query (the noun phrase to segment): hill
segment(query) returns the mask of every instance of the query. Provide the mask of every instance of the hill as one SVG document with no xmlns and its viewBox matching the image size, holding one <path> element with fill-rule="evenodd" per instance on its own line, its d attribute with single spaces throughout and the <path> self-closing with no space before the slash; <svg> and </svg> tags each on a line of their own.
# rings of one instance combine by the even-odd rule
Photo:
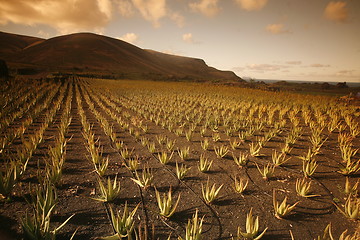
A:
<svg viewBox="0 0 360 240">
<path fill-rule="evenodd" d="M 33 37 L 8 33 L 0 32 L 0 59 L 4 59 L 5 60 L 13 58 L 15 54 L 21 51 L 25 48 L 34 44 L 39 43 L 44 41 L 44 39 Z"/>
<path fill-rule="evenodd" d="M 55 72 L 55 71 L 76 73 L 107 74 L 114 75 L 118 77 L 134 79 L 138 78 L 145 79 L 193 80 L 200 81 L 207 80 L 237 81 L 242 80 L 232 72 L 228 71 L 221 71 L 211 67 L 207 66 L 205 60 L 161 53 L 151 50 L 146 50 L 120 40 L 104 36 L 91 33 L 79 33 L 55 37 L 48 40 L 6 33 L 0 33 L 0 58 L 10 62 L 10 66 L 30 66 L 38 71 L 44 71 Z"/>
</svg>

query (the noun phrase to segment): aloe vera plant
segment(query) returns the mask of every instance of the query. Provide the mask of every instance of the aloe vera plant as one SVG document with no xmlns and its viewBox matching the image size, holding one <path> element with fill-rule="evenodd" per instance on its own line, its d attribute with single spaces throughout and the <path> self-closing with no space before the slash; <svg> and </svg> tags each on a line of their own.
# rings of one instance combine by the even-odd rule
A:
<svg viewBox="0 0 360 240">
<path fill-rule="evenodd" d="M 256 144 L 253 142 L 251 142 L 249 146 L 249 152 L 252 157 L 256 157 L 261 155 L 260 152 L 260 151 L 262 148 L 263 147 L 259 144 L 258 143 Z"/>
<path fill-rule="evenodd" d="M 350 160 L 346 162 L 345 166 L 339 166 L 339 170 L 340 169 L 338 172 L 346 176 L 352 175 L 355 174 L 360 171 L 360 159 L 356 161 L 352 161 Z"/>
<path fill-rule="evenodd" d="M 155 189 L 156 197 L 159 209 L 160 209 L 160 215 L 161 215 L 167 218 L 170 218 L 175 212 L 180 200 L 180 194 L 176 202 L 174 203 L 172 199 L 172 195 L 171 188 L 170 188 L 166 196 L 165 192 L 162 198 L 161 198 L 160 194 L 157 190 L 155 187 Z"/>
<path fill-rule="evenodd" d="M 223 186 L 224 185 L 220 185 L 220 187 L 216 188 L 216 186 L 214 183 L 210 188 L 209 181 L 209 177 L 206 184 L 206 186 L 205 187 L 202 183 L 202 194 L 203 198 L 207 204 L 211 204 L 212 203 L 218 199 L 218 195 L 220 191 Z"/>
<path fill-rule="evenodd" d="M 357 191 L 359 183 L 359 180 L 357 180 L 357 182 L 353 185 L 351 186 L 350 182 L 348 177 L 346 177 L 345 186 L 343 190 L 343 192 L 347 195 L 351 195 L 355 196 L 357 195 Z"/>
<path fill-rule="evenodd" d="M 249 180 L 246 180 L 246 183 L 245 180 L 242 178 L 237 178 L 235 175 L 234 182 L 234 188 L 236 192 L 242 194 L 246 189 L 248 185 Z"/>
<path fill-rule="evenodd" d="M 187 173 L 190 169 L 190 167 L 188 168 L 185 164 L 181 164 L 180 168 L 179 165 L 177 161 L 176 162 L 176 174 L 179 180 L 183 180 L 185 177 Z"/>
<path fill-rule="evenodd" d="M 147 147 L 149 152 L 151 153 L 155 153 L 156 149 L 155 143 L 153 142 L 148 142 Z"/>
<path fill-rule="evenodd" d="M 162 145 L 166 143 L 167 137 L 164 135 L 159 134 L 161 135 L 156 135 L 156 139 L 160 145 Z"/>
<path fill-rule="evenodd" d="M 186 232 L 185 239 L 181 238 L 183 237 L 178 237 L 178 240 L 201 240 L 202 238 L 202 226 L 204 218 L 204 215 L 200 220 L 198 216 L 198 211 L 197 209 L 194 215 L 193 215 L 191 219 L 188 220 L 188 223 L 186 227 Z"/>
<path fill-rule="evenodd" d="M 132 180 L 141 187 L 145 189 L 146 189 L 151 186 L 151 185 L 153 181 L 153 175 L 152 171 L 149 167 L 145 166 L 143 169 L 141 176 L 140 177 L 137 171 L 135 171 L 135 174 L 136 178 L 131 178 L 131 180 Z"/>
<path fill-rule="evenodd" d="M 100 158 L 97 164 L 95 162 L 94 165 L 96 173 L 98 173 L 98 175 L 102 177 L 103 176 L 105 175 L 105 171 L 106 172 L 108 167 L 109 161 L 108 157 L 106 158 L 102 158 L 104 157 Z"/>
<path fill-rule="evenodd" d="M 322 235 L 320 235 L 315 239 L 313 240 L 334 240 L 333 235 L 332 237 L 331 227 L 331 223 L 329 223 L 325 228 Z"/>
<path fill-rule="evenodd" d="M 339 238 L 339 240 L 356 240 L 360 239 L 360 234 L 359 232 L 355 232 L 355 233 L 349 235 L 347 234 L 348 230 L 347 229 L 343 232 L 342 233 Z"/>
<path fill-rule="evenodd" d="M 290 160 L 290 158 L 287 158 L 286 160 L 286 155 L 283 153 L 279 153 L 276 151 L 275 150 L 272 154 L 272 161 L 275 166 L 280 166 Z"/>
<path fill-rule="evenodd" d="M 275 170 L 275 165 L 271 165 L 269 162 L 266 166 L 265 164 L 262 169 L 261 169 L 257 163 L 255 163 L 258 170 L 261 175 L 262 175 L 263 179 L 268 180 L 272 177 L 273 177 Z"/>
<path fill-rule="evenodd" d="M 149 139 L 144 136 L 142 138 L 141 136 L 140 142 L 143 147 L 146 147 L 148 145 L 149 141 Z"/>
<path fill-rule="evenodd" d="M 296 191 L 299 196 L 308 198 L 320 196 L 321 195 L 310 194 L 309 195 L 311 186 L 311 181 L 307 181 L 306 178 L 301 179 L 303 180 L 297 179 L 296 182 Z"/>
<path fill-rule="evenodd" d="M 124 164 L 127 169 L 131 171 L 136 171 L 138 169 L 139 163 L 139 157 L 137 156 L 134 157 L 127 160 L 124 160 Z"/>
<path fill-rule="evenodd" d="M 164 151 L 165 152 L 158 153 L 158 159 L 161 163 L 165 165 L 166 164 L 170 161 L 173 155 L 173 151 L 169 156 L 168 153 Z"/>
<path fill-rule="evenodd" d="M 283 201 L 280 204 L 278 201 L 277 203 L 275 189 L 273 192 L 273 205 L 275 213 L 275 217 L 279 219 L 287 218 L 294 209 L 299 202 L 299 201 L 295 203 L 292 205 L 287 204 L 287 197 L 285 197 Z"/>
<path fill-rule="evenodd" d="M 115 141 L 115 146 L 118 151 L 121 151 L 124 145 L 123 141 Z"/>
<path fill-rule="evenodd" d="M 214 160 L 209 161 L 203 154 L 201 154 L 199 162 L 198 168 L 200 171 L 206 173 L 204 172 L 209 172 L 211 168 L 213 161 Z"/>
<path fill-rule="evenodd" d="M 57 196 L 55 187 L 48 181 L 41 186 L 36 188 L 35 192 L 32 196 L 33 216 L 31 216 L 27 213 L 21 220 L 21 224 L 25 235 L 28 239 L 51 240 L 55 240 L 57 232 L 75 215 L 71 216 L 60 225 L 52 230 L 50 230 L 51 217 L 55 206 L 57 201 Z"/>
<path fill-rule="evenodd" d="M 317 162 L 315 161 L 317 160 L 313 160 L 309 161 L 303 161 L 303 173 L 305 177 L 309 177 L 313 175 L 315 173 L 316 169 L 318 166 Z"/>
<path fill-rule="evenodd" d="M 128 208 L 127 202 L 126 201 L 122 217 L 119 210 L 115 216 L 115 214 L 112 208 L 110 208 L 111 224 L 115 232 L 115 234 L 111 236 L 99 238 L 99 239 L 106 240 L 120 240 L 127 237 L 128 239 L 132 239 L 131 235 L 134 229 L 135 224 L 134 217 L 138 208 L 140 204 L 139 204 L 130 212 Z"/>
<path fill-rule="evenodd" d="M 289 154 L 291 152 L 292 148 L 290 144 L 286 143 L 281 147 L 281 152 L 284 154 Z"/>
<path fill-rule="evenodd" d="M 342 209 L 337 205 L 335 203 L 335 205 L 342 214 L 347 217 L 353 220 L 359 220 L 360 218 L 360 203 L 359 199 L 348 196 L 348 197 L 344 205 L 344 209 Z"/>
<path fill-rule="evenodd" d="M 100 196 L 97 198 L 91 198 L 98 201 L 106 202 L 110 202 L 113 201 L 120 196 L 120 181 L 118 184 L 117 180 L 117 176 L 116 176 L 112 184 L 111 181 L 110 177 L 108 177 L 107 181 L 107 185 L 105 186 L 100 178 L 98 180 L 99 188 L 100 192 Z"/>
<path fill-rule="evenodd" d="M 240 152 L 239 157 L 237 157 L 233 154 L 232 154 L 234 162 L 241 168 L 246 166 L 249 160 L 249 158 L 248 160 L 249 155 L 242 152 Z"/>
<path fill-rule="evenodd" d="M 120 151 L 120 154 L 122 158 L 126 160 L 130 158 L 134 150 L 133 148 L 130 152 L 127 147 L 123 147 Z"/>
<path fill-rule="evenodd" d="M 174 147 L 176 142 L 176 139 L 173 140 L 167 139 L 166 143 L 166 147 L 168 151 L 173 152 Z"/>
<path fill-rule="evenodd" d="M 212 136 L 213 141 L 216 142 L 220 141 L 221 139 L 220 134 L 218 132 L 214 132 Z"/>
<path fill-rule="evenodd" d="M 50 216 L 46 216 L 45 218 L 41 219 L 40 219 L 35 216 L 29 216 L 27 212 L 25 216 L 25 217 L 21 219 L 21 223 L 24 234 L 28 239 L 45 240 L 55 240 L 57 234 L 59 230 L 63 228 L 66 224 L 74 215 L 72 215 L 68 218 L 60 225 L 52 230 L 50 230 L 50 225 L 51 221 Z M 74 236 L 75 232 L 73 235 Z"/>
<path fill-rule="evenodd" d="M 184 147 L 182 148 L 177 150 L 179 157 L 183 160 L 187 160 L 189 159 L 190 147 Z"/>
<path fill-rule="evenodd" d="M 201 142 L 201 146 L 203 150 L 208 150 L 209 146 L 209 142 L 207 138 L 206 138 L 202 141 Z"/>
<path fill-rule="evenodd" d="M 17 164 L 15 162 L 11 162 L 6 164 L 5 173 L 3 174 L 0 170 L 0 194 L 4 196 L 5 197 L 9 198 L 14 187 L 17 181 L 19 173 L 19 169 Z"/>
<path fill-rule="evenodd" d="M 312 161 L 314 156 L 317 154 L 311 151 L 313 150 L 310 148 L 309 148 L 306 155 L 298 157 L 300 158 L 300 159 L 306 162 Z"/>
<path fill-rule="evenodd" d="M 224 158 L 227 154 L 229 152 L 228 147 L 227 147 L 223 145 L 219 147 L 214 146 L 214 150 L 216 155 L 217 155 L 218 158 Z"/>
<path fill-rule="evenodd" d="M 191 142 L 193 136 L 193 132 L 190 128 L 189 130 L 185 132 L 185 136 L 187 140 L 187 141 Z"/>
<path fill-rule="evenodd" d="M 248 239 L 257 240 L 261 239 L 267 230 L 269 228 L 265 228 L 260 234 L 259 231 L 259 217 L 254 218 L 252 211 L 253 209 L 251 208 L 249 213 L 247 214 L 246 223 L 246 232 L 242 232 L 240 227 L 238 227 L 237 239 L 245 238 Z"/>
<path fill-rule="evenodd" d="M 355 149 L 349 144 L 347 144 L 340 147 L 342 158 L 344 162 L 348 162 L 351 161 L 351 158 L 354 157 L 359 150 L 360 149 Z"/>
<path fill-rule="evenodd" d="M 242 142 L 241 141 L 237 141 L 237 139 L 232 140 L 234 141 L 229 140 L 230 145 L 233 150 L 237 149 L 241 146 Z"/>
</svg>

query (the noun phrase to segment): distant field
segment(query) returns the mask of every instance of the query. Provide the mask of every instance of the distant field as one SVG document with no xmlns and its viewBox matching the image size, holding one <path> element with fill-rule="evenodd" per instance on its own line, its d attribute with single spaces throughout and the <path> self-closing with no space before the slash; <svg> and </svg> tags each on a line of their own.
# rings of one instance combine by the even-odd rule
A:
<svg viewBox="0 0 360 240">
<path fill-rule="evenodd" d="M 290 80 L 286 80 L 287 82 L 292 83 L 305 83 L 312 84 L 317 83 L 321 84 L 327 81 L 304 81 Z M 346 82 L 349 87 L 360 87 L 360 83 L 358 82 Z M 260 79 L 256 80 L 259 81 L 264 81 L 266 83 L 274 83 L 282 80 L 272 80 Z M 326 82 L 332 85 L 336 85 L 338 82 Z M 338 81 L 340 82 L 342 81 Z"/>
<path fill-rule="evenodd" d="M 261 239 L 314 239 L 329 231 L 337 240 L 342 233 L 350 239 L 359 239 L 360 199 L 357 192 L 360 168 L 360 112 L 359 107 L 339 101 L 336 97 L 261 90 L 203 83 L 194 83 L 70 78 L 62 82 L 40 81 L 25 81 L 8 88 L 2 84 L 0 124 L 0 159 L 1 163 L 0 188 L 2 199 L 0 203 L 0 234 L 11 239 L 21 239 L 25 230 L 39 223 L 37 235 L 53 237 L 52 230 L 71 217 L 57 233 L 57 239 L 69 239 L 75 231 L 74 239 L 91 239 L 117 234 L 112 222 L 112 212 L 118 212 L 122 218 L 126 205 L 130 213 L 127 226 L 121 230 L 124 239 L 192 239 L 185 234 L 196 230 L 203 239 L 246 239 L 254 239 L 267 229 Z M 250 212 L 259 219 L 259 230 L 245 235 L 247 216 Z M 158 202 L 170 193 L 173 201 L 166 211 L 160 211 Z M 330 231 L 324 229 L 331 223 Z"/>
</svg>

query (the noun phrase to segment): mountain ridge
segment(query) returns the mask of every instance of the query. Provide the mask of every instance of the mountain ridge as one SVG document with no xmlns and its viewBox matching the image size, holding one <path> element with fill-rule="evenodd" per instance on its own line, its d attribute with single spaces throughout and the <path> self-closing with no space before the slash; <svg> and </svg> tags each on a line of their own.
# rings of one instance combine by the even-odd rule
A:
<svg viewBox="0 0 360 240">
<path fill-rule="evenodd" d="M 122 78 L 137 79 L 182 80 L 209 81 L 242 81 L 235 73 L 229 71 L 222 71 L 207 65 L 203 59 L 180 56 L 163 53 L 148 49 L 143 49 L 124 41 L 109 37 L 92 33 L 77 33 L 45 39 L 21 35 L 0 32 L 0 59 L 6 60 L 12 68 L 24 65 L 36 69 L 36 71 L 84 73 L 103 73 L 118 76 Z"/>
</svg>

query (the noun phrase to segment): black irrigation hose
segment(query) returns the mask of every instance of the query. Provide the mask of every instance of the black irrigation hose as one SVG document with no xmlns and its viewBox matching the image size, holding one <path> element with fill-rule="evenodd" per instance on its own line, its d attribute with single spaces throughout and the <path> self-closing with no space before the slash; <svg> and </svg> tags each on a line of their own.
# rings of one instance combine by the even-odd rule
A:
<svg viewBox="0 0 360 240">
<path fill-rule="evenodd" d="M 109 222 L 110 221 L 113 232 L 113 234 L 116 234 L 117 233 L 114 227 L 111 219 L 112 219 L 110 215 L 108 206 L 106 202 L 103 202 L 103 205 L 105 209 Z"/>
<path fill-rule="evenodd" d="M 256 184 L 255 183 L 248 172 L 248 168 L 246 166 L 245 171 L 245 172 L 248 178 L 253 184 L 255 186 L 260 190 L 263 191 L 264 194 L 272 198 L 274 196 L 272 196 L 265 191 L 264 191 Z M 297 223 L 301 225 L 305 228 L 306 228 L 307 231 L 310 236 L 312 236 L 312 238 L 313 238 L 311 230 L 304 224 L 300 222 Z M 251 162 L 253 162 L 252 160 Z M 290 170 L 292 170 L 291 168 Z"/>
<path fill-rule="evenodd" d="M 108 219 L 112 228 L 113 233 L 115 234 L 117 233 L 112 223 L 111 217 L 109 211 L 109 209 L 107 203 L 103 202 L 103 205 L 105 209 Z M 81 98 L 81 94 L 79 91 L 80 96 Z M 75 90 L 74 93 L 75 95 Z"/>
<path fill-rule="evenodd" d="M 145 206 L 145 200 L 144 200 L 142 188 L 138 185 L 137 186 L 138 188 L 140 193 L 142 205 L 143 212 L 145 216 L 146 228 L 149 229 L 148 218 L 147 208 Z M 164 223 L 166 225 L 171 229 L 177 231 L 176 229 L 172 227 L 168 224 L 161 218 L 160 218 Z M 122 159 L 123 164 L 126 164 L 125 160 L 122 158 L 118 150 L 116 151 L 120 158 L 121 159 Z M 114 149 L 116 149 L 116 147 L 114 146 L 112 141 L 110 137 L 109 138 L 111 143 L 111 147 Z M 136 179 L 136 175 L 131 171 L 130 171 L 134 179 L 135 177 Z M 180 235 L 178 234 L 177 234 L 178 236 Z M 137 142 L 136 140 L 135 142 Z"/>
<path fill-rule="evenodd" d="M 218 222 L 219 230 L 219 238 L 221 238 L 223 231 L 221 222 L 217 212 L 208 204 L 200 197 L 196 193 L 193 189 L 188 186 L 184 181 L 180 180 L 179 179 L 180 183 L 182 183 L 195 195 L 208 207 L 215 217 L 215 218 Z M 163 167 L 177 179 L 176 175 L 168 168 L 165 166 L 163 166 Z M 158 161 L 158 159 L 153 155 L 155 154 L 151 154 L 156 161 Z M 138 187 L 140 188 L 139 185 Z M 135 142 L 137 142 L 136 140 Z M 204 232 L 206 232 L 205 230 Z M 211 230 L 211 227 L 210 228 Z"/>
<path fill-rule="evenodd" d="M 145 206 L 145 203 L 142 190 L 140 186 L 137 186 L 140 193 L 141 200 L 142 204 L 142 209 L 145 216 L 145 218 L 146 228 L 149 229 L 149 223 L 147 210 Z M 115 150 L 117 151 L 116 152 L 120 157 L 120 159 L 122 159 L 118 150 L 115 149 L 117 148 L 115 147 L 114 147 L 113 143 L 110 137 L 111 136 L 108 136 L 110 141 L 111 147 Z M 134 173 L 131 172 L 132 176 L 135 177 Z M 86 90 L 87 93 L 90 97 L 88 90 Z M 125 163 L 124 161 L 123 159 L 123 163 Z M 98 107 L 100 107 L 99 105 Z"/>
<path fill-rule="evenodd" d="M 170 169 L 167 166 L 163 165 L 164 168 L 174 177 L 182 184 L 187 188 L 196 196 L 203 202 L 203 204 L 207 206 L 213 214 L 218 223 L 219 229 L 219 237 L 217 238 L 221 238 L 223 232 L 222 227 L 222 225 L 219 217 L 217 212 L 210 206 L 212 205 L 210 205 L 204 201 L 204 199 L 199 196 L 185 181 L 178 179 L 175 173 Z M 152 155 L 155 160 L 159 161 L 153 153 Z M 203 231 L 205 232 L 209 231 L 213 225 L 212 224 L 208 231 Z"/>
<path fill-rule="evenodd" d="M 142 206 L 143 213 L 145 216 L 145 220 L 146 228 L 149 229 L 148 217 L 147 208 L 145 206 L 145 201 L 143 196 L 143 192 L 140 186 L 137 185 L 138 189 L 140 193 L 140 195 Z M 120 159 L 122 159 L 123 164 L 126 164 L 124 158 L 123 160 L 118 150 L 115 152 L 119 155 Z M 116 150 L 116 147 L 114 147 L 113 142 L 112 143 L 110 136 L 109 138 L 111 143 L 111 147 L 115 150 Z M 130 172 L 132 175 L 134 179 L 136 177 L 134 173 L 131 171 Z"/>
</svg>

